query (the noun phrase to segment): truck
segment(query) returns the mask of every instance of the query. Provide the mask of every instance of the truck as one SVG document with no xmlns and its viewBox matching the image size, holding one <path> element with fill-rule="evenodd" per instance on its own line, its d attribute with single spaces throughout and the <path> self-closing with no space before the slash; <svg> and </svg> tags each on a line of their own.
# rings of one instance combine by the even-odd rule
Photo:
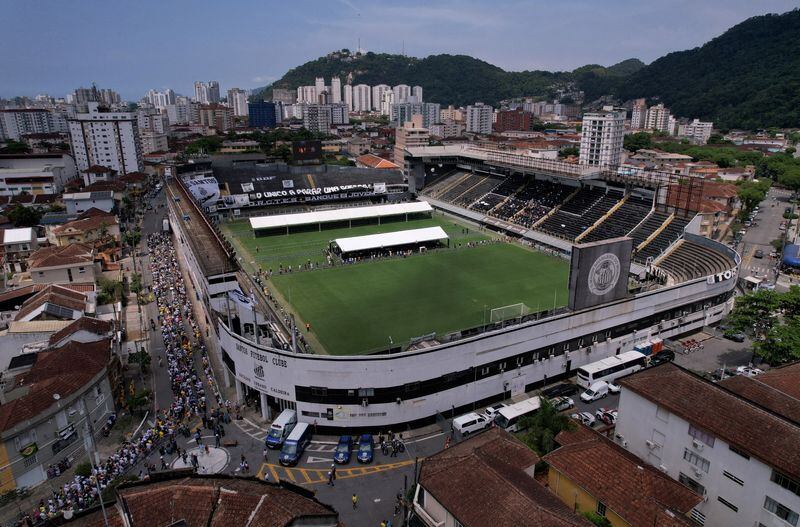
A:
<svg viewBox="0 0 800 527">
<path fill-rule="evenodd" d="M 169 232 L 170 230 L 169 219 L 167 218 L 163 218 L 162 221 L 162 231 L 165 232 Z"/>
</svg>

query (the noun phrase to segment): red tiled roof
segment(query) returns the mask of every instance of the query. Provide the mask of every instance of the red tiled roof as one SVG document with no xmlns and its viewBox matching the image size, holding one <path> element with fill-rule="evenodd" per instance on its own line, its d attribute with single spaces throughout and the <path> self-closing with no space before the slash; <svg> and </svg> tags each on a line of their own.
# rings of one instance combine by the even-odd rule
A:
<svg viewBox="0 0 800 527">
<path fill-rule="evenodd" d="M 59 285 L 51 284 L 46 287 L 24 302 L 14 320 L 20 320 L 44 304 L 48 303 L 83 312 L 86 307 L 86 295 L 68 288 Z"/>
<path fill-rule="evenodd" d="M 682 418 L 708 431 L 718 437 L 792 477 L 800 479 L 800 427 L 785 419 L 721 387 L 671 363 L 667 363 L 638 372 L 620 379 L 621 385 Z"/>
<path fill-rule="evenodd" d="M 88 173 L 100 173 L 98 174 L 109 173 L 114 174 L 118 172 L 111 168 L 99 165 L 93 165 L 81 172 Z"/>
<path fill-rule="evenodd" d="M 57 394 L 62 398 L 68 396 L 84 387 L 90 380 L 107 366 L 111 355 L 111 339 L 106 339 L 93 343 L 70 343 L 55 351 L 40 352 L 31 370 L 17 378 L 16 385 L 30 387 L 27 394 L 0 406 L 0 430 L 5 431 L 24 421 L 35 417 L 56 403 L 53 395 Z"/>
<path fill-rule="evenodd" d="M 112 322 L 106 321 L 91 317 L 83 316 L 61 330 L 51 335 L 48 342 L 52 346 L 69 336 L 80 331 L 87 331 L 100 336 L 107 335 L 112 329 Z"/>
<path fill-rule="evenodd" d="M 126 174 L 119 177 L 119 181 L 122 181 L 126 183 L 139 183 L 143 182 L 147 180 L 149 176 L 142 172 L 130 172 Z"/>
<path fill-rule="evenodd" d="M 87 186 L 82 190 L 85 192 L 93 192 L 114 191 L 119 192 L 124 191 L 126 187 L 124 182 L 117 180 L 112 181 L 96 181 Z"/>
<path fill-rule="evenodd" d="M 654 519 L 669 510 L 685 515 L 702 502 L 703 498 L 598 433 L 580 425 L 580 432 L 561 432 L 555 440 L 563 446 L 543 457 L 551 467 L 565 476 L 597 500 L 602 502 L 633 527 L 651 527 Z"/>
<path fill-rule="evenodd" d="M 104 216 L 98 215 L 93 215 L 82 219 L 78 219 L 61 225 L 52 230 L 54 234 L 59 235 L 68 233 L 83 233 L 92 231 L 118 224 L 117 218 L 112 214 L 106 212 Z"/>
<path fill-rule="evenodd" d="M 533 478 L 532 470 L 539 459 L 535 453 L 511 435 L 499 428 L 493 428 L 428 458 L 423 463 L 420 475 L 420 484 L 436 501 L 465 526 L 517 527 L 523 525 L 533 525 L 545 527 L 592 526 L 589 522 L 576 514 Z"/>
<path fill-rule="evenodd" d="M 45 247 L 38 250 L 29 257 L 29 264 L 32 269 L 73 264 L 91 264 L 94 258 L 92 248 L 86 244 L 80 243 L 75 243 L 63 247 L 53 246 Z"/>
<path fill-rule="evenodd" d="M 358 157 L 357 161 L 371 168 L 386 169 L 399 169 L 400 167 L 393 162 L 375 155 L 371 154 L 365 154 Z"/>
<path fill-rule="evenodd" d="M 800 361 L 784 366 L 772 369 L 755 377 L 737 376 L 729 377 L 719 382 L 719 385 L 776 413 L 800 425 Z"/>
</svg>

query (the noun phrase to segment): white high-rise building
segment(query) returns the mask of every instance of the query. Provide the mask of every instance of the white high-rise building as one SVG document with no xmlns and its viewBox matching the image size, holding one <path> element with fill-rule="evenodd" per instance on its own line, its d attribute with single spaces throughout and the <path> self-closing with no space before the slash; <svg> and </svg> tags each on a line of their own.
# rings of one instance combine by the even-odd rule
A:
<svg viewBox="0 0 800 527">
<path fill-rule="evenodd" d="M 691 123 L 678 125 L 678 135 L 690 139 L 693 143 L 702 144 L 706 144 L 708 141 L 713 131 L 713 122 L 702 122 L 695 118 Z"/>
<path fill-rule="evenodd" d="M 416 97 L 416 102 L 422 103 L 423 101 L 423 88 L 420 86 L 414 86 L 412 89 L 412 96 Z"/>
<path fill-rule="evenodd" d="M 371 87 L 365 84 L 360 84 L 353 87 L 353 110 L 356 112 L 368 112 L 372 109 L 371 96 Z"/>
<path fill-rule="evenodd" d="M 615 108 L 611 106 L 605 106 L 601 112 L 586 112 L 583 116 L 580 149 L 579 162 L 583 165 L 605 166 L 618 165 L 620 161 L 624 135 L 624 123 L 626 115 L 626 110 L 622 108 Z"/>
<path fill-rule="evenodd" d="M 353 111 L 353 87 L 349 84 L 344 85 L 344 102 L 347 107 L 349 111 Z"/>
<path fill-rule="evenodd" d="M 411 95 L 411 90 L 410 86 L 404 84 L 400 84 L 392 88 L 394 95 L 394 102 L 399 104 L 406 102 Z"/>
<path fill-rule="evenodd" d="M 325 80 L 323 77 L 317 77 L 315 80 L 315 98 L 318 99 L 320 95 L 324 91 L 326 91 Z"/>
<path fill-rule="evenodd" d="M 466 113 L 466 131 L 469 132 L 490 135 L 492 130 L 493 107 L 481 103 L 475 103 L 477 104 L 467 106 Z"/>
<path fill-rule="evenodd" d="M 391 115 L 391 109 L 394 102 L 394 93 L 390 88 L 384 91 L 380 100 L 380 111 L 381 115 Z"/>
<path fill-rule="evenodd" d="M 98 165 L 116 170 L 120 174 L 143 170 L 142 154 L 136 113 L 128 112 L 99 112 L 98 103 L 90 102 L 88 106 L 88 113 L 79 114 L 68 120 L 73 156 L 79 170 L 85 170 L 94 165 Z"/>
<path fill-rule="evenodd" d="M 339 77 L 332 77 L 331 80 L 330 90 L 331 94 L 331 102 L 335 104 L 342 102 L 342 98 L 341 81 Z"/>
<path fill-rule="evenodd" d="M 0 139 L 11 139 L 19 141 L 25 134 L 42 133 L 67 133 L 69 129 L 65 115 L 59 111 L 40 109 L 9 109 L 0 111 Z"/>
<path fill-rule="evenodd" d="M 220 94 L 219 83 L 216 81 L 205 82 L 197 81 L 194 83 L 195 97 L 195 101 L 204 104 L 218 103 L 220 100 Z"/>
<path fill-rule="evenodd" d="M 161 92 L 154 90 L 149 90 L 144 98 L 157 109 L 162 109 L 171 104 L 175 104 L 176 96 L 175 92 L 169 88 Z"/>
<path fill-rule="evenodd" d="M 645 124 L 647 115 L 647 109 L 645 99 L 637 99 L 633 104 L 630 124 L 631 130 L 639 130 L 643 128 Z"/>
<path fill-rule="evenodd" d="M 248 107 L 247 105 L 248 91 L 237 88 L 230 88 L 227 93 L 227 98 L 228 106 L 233 109 L 234 116 L 248 116 Z"/>
<path fill-rule="evenodd" d="M 383 96 L 386 91 L 391 91 L 391 87 L 385 84 L 380 84 L 372 87 L 372 109 L 376 111 L 381 111 L 381 105 L 383 100 Z"/>
<path fill-rule="evenodd" d="M 297 88 L 297 103 L 307 103 L 316 104 L 318 101 L 317 91 L 316 86 L 301 86 Z"/>
<path fill-rule="evenodd" d="M 649 108 L 647 112 L 645 124 L 645 129 L 657 130 L 669 133 L 669 127 L 670 111 L 662 103 Z"/>
</svg>

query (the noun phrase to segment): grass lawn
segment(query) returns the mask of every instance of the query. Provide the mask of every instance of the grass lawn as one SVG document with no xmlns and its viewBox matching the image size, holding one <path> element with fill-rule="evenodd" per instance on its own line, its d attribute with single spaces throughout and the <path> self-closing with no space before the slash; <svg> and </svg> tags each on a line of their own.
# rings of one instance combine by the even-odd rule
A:
<svg viewBox="0 0 800 527">
<path fill-rule="evenodd" d="M 248 221 L 244 220 L 222 224 L 223 229 L 228 231 L 227 234 L 249 254 L 242 256 L 249 262 L 254 262 L 265 271 L 271 269 L 277 274 L 279 266 L 295 266 L 305 264 L 310 260 L 314 263 L 324 263 L 325 259 L 323 251 L 332 239 L 383 233 L 437 226 L 441 226 L 451 239 L 451 244 L 455 244 L 481 240 L 488 238 L 478 231 L 441 216 L 435 216 L 431 218 L 418 219 L 407 221 L 393 221 L 389 223 L 366 225 L 318 231 L 311 231 L 255 237 Z"/>
<path fill-rule="evenodd" d="M 410 338 L 434 332 L 441 334 L 482 324 L 492 308 L 523 302 L 532 310 L 552 308 L 555 294 L 557 306 L 566 305 L 569 267 L 566 261 L 507 243 L 497 243 L 459 250 L 443 250 L 401 259 L 384 260 L 328 269 L 273 276 L 272 283 L 298 313 L 303 322 L 310 322 L 314 333 L 329 353 L 342 355 L 363 353 L 388 347 L 390 336 L 395 344 L 406 343 Z M 286 245 L 294 238 L 285 236 Z"/>
</svg>

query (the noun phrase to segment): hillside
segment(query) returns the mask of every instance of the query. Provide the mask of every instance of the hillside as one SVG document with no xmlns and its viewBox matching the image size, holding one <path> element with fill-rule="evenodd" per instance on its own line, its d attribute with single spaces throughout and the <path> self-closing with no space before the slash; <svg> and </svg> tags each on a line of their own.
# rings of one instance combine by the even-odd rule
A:
<svg viewBox="0 0 800 527">
<path fill-rule="evenodd" d="M 699 48 L 668 54 L 636 72 L 614 88 L 614 93 L 623 100 L 639 97 L 658 98 L 668 106 L 675 115 L 710 119 L 723 128 L 800 127 L 800 9 L 781 15 L 768 15 L 751 18 L 737 25 Z"/>
<path fill-rule="evenodd" d="M 368 53 L 356 57 L 346 50 L 342 50 L 306 63 L 290 70 L 280 79 L 270 86 L 263 88 L 265 96 L 270 97 L 272 87 L 296 89 L 300 85 L 313 85 L 316 77 L 323 76 L 328 83 L 331 76 L 338 75 L 344 84 L 346 77 L 351 76 L 351 83 L 373 85 L 383 83 L 390 85 L 404 84 L 423 86 L 425 100 L 444 104 L 465 105 L 479 101 L 495 105 L 502 99 L 527 96 L 552 97 L 557 86 L 574 81 L 580 78 L 586 80 L 603 79 L 624 75 L 644 65 L 637 59 L 630 59 L 608 68 L 598 65 L 585 66 L 572 72 L 558 72 L 536 71 L 508 72 L 484 61 L 463 55 L 432 55 L 422 59 L 400 55 Z"/>
</svg>

